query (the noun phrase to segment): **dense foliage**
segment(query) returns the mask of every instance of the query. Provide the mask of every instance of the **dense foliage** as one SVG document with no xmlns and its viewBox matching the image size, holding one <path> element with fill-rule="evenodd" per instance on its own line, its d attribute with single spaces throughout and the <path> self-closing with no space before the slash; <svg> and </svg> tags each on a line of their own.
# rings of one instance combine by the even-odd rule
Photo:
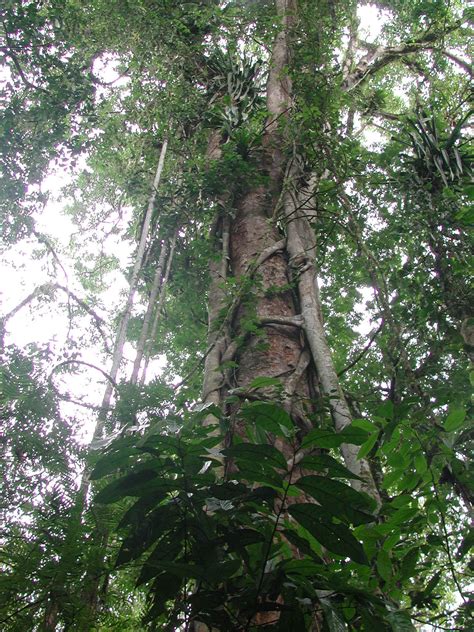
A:
<svg viewBox="0 0 474 632">
<path fill-rule="evenodd" d="M 472 519 L 473 493 L 471 399 L 474 332 L 470 236 L 474 187 L 469 139 L 471 65 L 467 54 L 473 19 L 462 1 L 363 2 L 239 0 L 80 0 L 7 0 L 2 9 L 0 125 L 2 261 L 14 269 L 26 265 L 24 291 L 11 290 L 0 320 L 2 490 L 0 544 L 0 625 L 4 630 L 305 630 L 350 631 L 434 629 L 467 630 L 472 623 Z M 249 347 L 257 358 L 272 346 L 259 306 L 266 301 L 296 304 L 294 323 L 304 352 L 308 335 L 300 326 L 298 283 L 306 268 L 283 253 L 287 283 L 267 281 L 255 257 L 241 273 L 235 270 L 243 202 L 256 190 L 273 203 L 265 223 L 282 239 L 288 239 L 292 218 L 283 211 L 288 197 L 311 228 L 321 303 L 319 307 L 341 393 L 328 392 L 315 359 L 307 352 L 304 388 L 271 370 L 244 380 Z M 73 228 L 66 243 L 48 233 L 41 218 L 48 213 L 47 175 L 65 169 L 70 180 L 62 190 L 63 210 Z M 23 344 L 14 323 L 29 309 L 32 323 L 55 322 L 50 340 Z M 369 464 L 375 495 L 340 453 L 345 445 L 356 446 L 358 461 Z M 334 426 L 336 398 L 346 401 L 351 417 L 343 429 Z M 287 38 L 287 60 L 272 79 L 280 34 Z M 286 86 L 285 107 L 275 116 L 271 87 Z M 218 375 L 218 402 L 202 387 Z M 210 369 L 213 352 L 224 337 L 229 345 Z M 371 14 L 380 27 L 371 32 L 363 21 Z M 84 446 L 84 427 L 94 439 Z M 277 160 L 283 165 L 279 179 L 274 173 Z"/>
</svg>

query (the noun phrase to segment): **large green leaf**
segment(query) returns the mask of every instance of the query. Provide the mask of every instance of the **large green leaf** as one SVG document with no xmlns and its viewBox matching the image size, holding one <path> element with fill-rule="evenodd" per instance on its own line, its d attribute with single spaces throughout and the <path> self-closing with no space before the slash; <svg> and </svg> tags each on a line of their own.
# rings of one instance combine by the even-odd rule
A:
<svg viewBox="0 0 474 632">
<path fill-rule="evenodd" d="M 162 571 L 156 579 L 153 585 L 153 589 L 151 593 L 153 596 L 152 607 L 149 609 L 143 623 L 154 621 L 163 613 L 166 611 L 167 603 L 168 601 L 174 599 L 179 592 L 182 582 L 182 578 L 175 574 L 167 573 Z M 140 585 L 144 581 L 139 581 L 136 585 Z"/>
<path fill-rule="evenodd" d="M 361 544 L 352 534 L 349 528 L 345 525 L 332 522 L 323 509 L 312 504 L 297 504 L 289 507 L 289 513 L 305 528 L 328 550 L 338 555 L 350 558 L 356 562 L 361 564 L 368 565 L 369 563 Z"/>
<path fill-rule="evenodd" d="M 146 469 L 141 471 L 132 473 L 117 480 L 112 481 L 95 496 L 95 502 L 106 504 L 112 503 L 126 496 L 134 496 L 138 491 L 138 496 L 144 485 L 155 480 L 157 476 L 157 472 L 151 469 Z"/>
<path fill-rule="evenodd" d="M 344 443 L 356 445 L 361 445 L 368 439 L 368 433 L 364 429 L 349 425 L 340 432 L 337 433 L 329 429 L 313 429 L 306 435 L 302 443 L 302 448 L 307 448 L 313 446 L 323 448 L 336 448 Z"/>
<path fill-rule="evenodd" d="M 285 529 L 281 531 L 281 532 L 284 537 L 291 545 L 297 549 L 299 555 L 304 555 L 306 560 L 310 558 L 319 562 L 321 559 L 317 553 L 312 549 L 309 541 L 291 529 Z"/>
<path fill-rule="evenodd" d="M 303 612 L 295 604 L 288 608 L 283 610 L 279 619 L 276 630 L 279 632 L 306 632 L 308 628 Z"/>
<path fill-rule="evenodd" d="M 158 507 L 149 514 L 142 524 L 129 535 L 123 542 L 116 560 L 117 567 L 137 558 L 166 532 L 171 531 L 175 528 L 176 522 L 180 520 L 180 513 L 177 503 L 173 501 Z"/>
<path fill-rule="evenodd" d="M 309 455 L 304 457 L 299 463 L 300 468 L 304 471 L 307 470 L 312 470 L 318 472 L 326 471 L 327 476 L 338 478 L 361 479 L 328 454 L 323 454 L 319 455 Z"/>
<path fill-rule="evenodd" d="M 137 586 L 149 581 L 153 578 L 163 574 L 163 570 L 160 566 L 161 562 L 166 561 L 173 561 L 179 558 L 182 552 L 183 547 L 182 542 L 183 530 L 181 529 L 178 531 L 174 529 L 165 533 L 143 564 L 142 568 L 136 583 Z"/>
<path fill-rule="evenodd" d="M 274 404 L 265 402 L 254 402 L 254 403 L 244 405 L 239 413 L 246 419 L 255 423 L 257 427 L 261 428 L 277 436 L 288 436 L 294 427 L 291 419 L 288 413 L 280 407 Z"/>
<path fill-rule="evenodd" d="M 235 445 L 230 448 L 223 450 L 223 454 L 228 457 L 235 459 L 237 464 L 241 461 L 259 462 L 262 466 L 269 466 L 287 470 L 287 464 L 285 458 L 281 452 L 273 446 L 266 444 L 257 444 L 243 443 Z"/>
<path fill-rule="evenodd" d="M 316 475 L 311 475 L 300 478 L 295 484 L 297 487 L 313 497 L 328 515 L 337 517 L 357 525 L 374 521 L 374 516 L 368 512 L 374 506 L 370 498 L 366 495 L 359 492 L 339 481 Z"/>
<path fill-rule="evenodd" d="M 98 480 L 104 476 L 128 465 L 132 456 L 136 457 L 137 453 L 135 446 L 135 437 L 127 437 L 125 442 L 122 440 L 114 443 L 107 451 L 104 455 L 99 458 L 94 467 L 90 475 L 90 480 Z"/>
<path fill-rule="evenodd" d="M 335 604 L 330 600 L 332 599 L 321 597 L 323 598 L 319 598 L 319 603 L 321 604 L 323 611 L 325 615 L 325 622 L 328 628 L 329 632 L 347 632 L 347 627 L 343 617 L 341 613 L 337 608 Z"/>
<path fill-rule="evenodd" d="M 136 528 L 140 526 L 151 509 L 163 501 L 169 493 L 165 488 L 160 491 L 155 491 L 138 499 L 123 515 L 118 525 L 117 529 L 130 528 Z"/>
<path fill-rule="evenodd" d="M 378 553 L 376 562 L 377 570 L 380 576 L 383 580 L 387 582 L 390 580 L 392 573 L 392 563 L 389 554 L 382 548 Z"/>
<path fill-rule="evenodd" d="M 153 492 L 159 494 L 165 491 L 170 491 L 179 488 L 180 482 L 178 479 L 163 479 L 156 470 L 147 469 L 134 473 L 132 473 L 120 479 L 111 482 L 98 493 L 95 497 L 95 502 L 103 504 L 110 504 L 128 496 L 143 496 Z"/>
<path fill-rule="evenodd" d="M 466 415 L 466 411 L 463 409 L 453 409 L 448 415 L 446 419 L 444 424 L 444 428 L 447 432 L 451 432 L 457 430 L 463 426 Z"/>
<path fill-rule="evenodd" d="M 237 530 L 228 532 L 223 538 L 231 550 L 240 550 L 241 548 L 265 541 L 265 536 L 260 532 L 253 529 L 244 528 Z"/>
<path fill-rule="evenodd" d="M 412 548 L 404 557 L 401 563 L 400 568 L 400 577 L 403 579 L 409 579 L 415 575 L 416 564 L 417 564 L 420 552 L 418 548 Z"/>
<path fill-rule="evenodd" d="M 283 566 L 286 573 L 291 575 L 296 574 L 314 578 L 320 576 L 324 587 L 327 585 L 327 569 L 324 563 L 318 563 L 313 560 L 304 558 L 302 559 L 292 559 L 284 562 Z"/>
<path fill-rule="evenodd" d="M 416 630 L 409 616 L 405 611 L 397 611 L 389 612 L 386 618 L 389 622 L 392 628 L 392 632 L 415 632 Z"/>
<path fill-rule="evenodd" d="M 267 462 L 244 460 L 242 461 L 238 461 L 239 468 L 238 472 L 233 472 L 233 477 L 238 480 L 243 480 L 249 483 L 260 483 L 271 486 L 279 491 L 283 491 L 284 482 L 284 478 L 277 473 Z"/>
</svg>

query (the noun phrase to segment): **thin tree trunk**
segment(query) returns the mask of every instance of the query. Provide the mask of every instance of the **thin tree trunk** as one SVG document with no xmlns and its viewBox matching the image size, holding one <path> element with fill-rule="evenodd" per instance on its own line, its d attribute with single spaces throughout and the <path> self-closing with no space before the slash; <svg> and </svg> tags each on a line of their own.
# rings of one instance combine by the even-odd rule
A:
<svg viewBox="0 0 474 632">
<path fill-rule="evenodd" d="M 352 420 L 352 416 L 340 384 L 334 365 L 324 329 L 317 274 L 315 263 L 316 251 L 316 244 L 313 230 L 306 215 L 301 214 L 298 209 L 299 205 L 294 203 L 294 198 L 288 192 L 285 196 L 284 211 L 287 220 L 288 242 L 287 249 L 297 282 L 303 326 L 316 368 L 323 393 L 329 400 L 330 409 L 336 431 L 341 432 Z M 376 500 L 378 507 L 382 503 L 368 461 L 357 458 L 358 446 L 343 444 L 341 450 L 346 466 L 355 474 L 363 479 L 362 483 L 356 480 L 352 484 L 357 488 L 361 488 Z"/>
<path fill-rule="evenodd" d="M 229 263 L 230 219 L 228 215 L 224 215 L 220 221 L 220 227 L 221 255 L 219 260 L 212 260 L 210 266 L 211 281 L 208 298 L 208 334 L 207 343 L 210 350 L 205 359 L 202 396 L 203 405 L 214 405 L 219 406 L 221 402 L 221 391 L 224 381 L 224 374 L 220 367 L 224 353 L 228 343 L 226 331 L 218 326 L 219 315 L 225 306 L 225 284 L 227 277 L 227 271 Z M 204 420 L 204 426 L 214 423 L 216 418 L 212 415 L 208 415 Z"/>
<path fill-rule="evenodd" d="M 153 214 L 156 197 L 163 170 L 168 145 L 168 141 L 165 137 L 162 147 L 148 203 L 144 221 L 130 281 L 130 285 L 126 303 L 115 344 L 110 375 L 114 381 L 117 376 L 123 356 L 123 350 L 126 339 L 127 328 L 132 313 L 133 303 L 143 259 L 150 226 Z M 112 384 L 108 383 L 105 390 L 101 407 L 102 411 L 106 411 L 109 409 L 112 395 Z M 100 414 L 94 433 L 94 439 L 99 438 L 102 434 L 106 417 L 106 412 Z"/>
<path fill-rule="evenodd" d="M 158 300 L 155 311 L 155 314 L 150 334 L 148 338 L 144 354 L 145 360 L 140 379 L 140 385 L 144 384 L 150 359 L 150 354 L 151 348 L 156 337 L 157 328 L 160 321 L 163 306 L 166 295 L 166 289 L 172 265 L 176 244 L 178 229 L 176 229 L 170 243 L 170 249 L 164 276 L 160 288 Z"/>
<path fill-rule="evenodd" d="M 130 380 L 130 384 L 136 384 L 148 337 L 151 320 L 156 301 L 163 278 L 163 270 L 168 252 L 168 240 L 164 239 L 162 243 L 161 250 L 154 277 L 149 299 L 148 304 L 137 345 L 136 355 Z"/>
<path fill-rule="evenodd" d="M 132 272 L 127 300 L 115 341 L 111 367 L 109 375 L 115 383 L 122 360 L 128 323 L 131 316 L 134 298 L 142 265 L 149 230 L 152 218 L 156 196 L 163 170 L 167 149 L 168 142 L 166 138 L 162 146 L 154 178 Z M 96 569 L 88 566 L 84 580 L 84 611 L 83 621 L 78 629 L 88 632 L 95 618 L 97 607 L 98 586 L 100 579 Z M 66 537 L 65 549 L 69 547 L 68 540 L 73 545 L 75 528 L 80 521 L 84 511 L 90 483 L 89 479 L 90 471 L 87 465 L 83 472 L 76 500 L 74 513 L 77 519 L 71 519 L 72 524 Z M 94 431 L 92 441 L 100 439 L 103 433 L 111 401 L 113 390 L 112 382 L 108 381 L 105 389 L 97 422 Z M 61 604 L 54 599 L 55 592 L 52 590 L 44 620 L 44 630 L 54 632 L 57 628 Z M 62 589 L 66 584 L 67 568 L 60 573 L 57 583 Z M 99 545 L 104 552 L 108 537 L 101 533 Z M 61 558 L 59 565 L 66 568 L 71 562 Z M 101 552 L 100 557 L 101 562 L 98 566 L 103 566 L 105 553 Z"/>
</svg>

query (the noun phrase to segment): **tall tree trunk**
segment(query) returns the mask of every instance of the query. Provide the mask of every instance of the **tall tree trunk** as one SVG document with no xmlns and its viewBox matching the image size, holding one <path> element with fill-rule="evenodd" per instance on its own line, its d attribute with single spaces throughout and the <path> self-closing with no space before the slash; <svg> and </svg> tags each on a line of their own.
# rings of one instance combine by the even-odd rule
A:
<svg viewBox="0 0 474 632">
<path fill-rule="evenodd" d="M 287 70 L 290 63 L 290 30 L 296 8 L 292 0 L 276 0 L 276 11 L 282 27 L 275 38 L 267 86 L 267 106 L 270 116 L 262 142 L 264 148 L 259 169 L 269 183 L 250 188 L 234 202 L 234 216 L 229 229 L 229 260 L 232 275 L 244 282 L 253 269 L 254 283 L 252 290 L 242 297 L 230 324 L 233 337 L 242 340 L 237 352 L 238 366 L 236 383 L 231 386 L 246 387 L 258 376 L 279 378 L 287 395 L 286 405 L 298 424 L 308 429 L 306 410 L 311 410 L 311 395 L 314 391 L 314 370 L 323 395 L 328 399 L 335 428 L 341 432 L 351 421 L 351 414 L 338 379 L 327 342 L 322 319 L 315 260 L 316 248 L 314 233 L 306 215 L 299 210 L 299 191 L 290 190 L 291 184 L 299 176 L 298 157 L 288 151 L 284 128 L 291 104 L 292 85 Z M 206 402 L 219 403 L 225 376 L 216 371 L 219 361 L 230 359 L 235 348 L 223 334 L 218 340 L 210 325 L 210 350 L 206 360 L 204 397 Z M 364 480 L 360 486 L 380 504 L 380 498 L 367 461 L 357 459 L 358 447 L 343 444 L 342 453 L 348 468 Z M 222 306 L 222 283 L 227 265 L 224 242 L 220 273 L 210 271 L 213 278 L 210 294 L 210 323 L 214 322 Z M 286 222 L 286 248 L 281 247 L 282 235 L 276 221 L 282 216 Z M 256 326 L 260 329 L 260 335 L 254 335 L 251 329 Z M 236 433 L 243 434 L 237 423 Z M 291 288 L 296 284 L 297 296 Z"/>
<path fill-rule="evenodd" d="M 290 190 L 291 182 L 299 176 L 297 156 L 289 154 L 284 128 L 291 102 L 291 81 L 287 71 L 290 61 L 289 37 L 295 4 L 290 0 L 276 0 L 277 14 L 282 26 L 275 38 L 267 86 L 267 105 L 270 115 L 262 142 L 263 150 L 258 170 L 267 182 L 249 188 L 234 201 L 233 209 L 225 208 L 221 223 L 222 255 L 220 262 L 213 263 L 211 269 L 212 282 L 209 297 L 209 346 L 206 360 L 203 397 L 206 403 L 220 404 L 230 386 L 244 395 L 252 381 L 261 376 L 278 378 L 282 385 L 285 407 L 305 433 L 311 426 L 308 413 L 312 410 L 316 379 L 322 394 L 327 398 L 336 431 L 342 431 L 351 421 L 351 414 L 336 373 L 324 330 L 317 278 L 315 236 L 306 215 L 299 211 L 301 191 Z M 374 498 L 378 506 L 381 500 L 368 463 L 357 458 L 358 446 L 343 445 L 341 450 L 347 467 L 363 480 L 354 482 Z M 218 330 L 216 323 L 225 301 L 223 285 L 228 269 L 241 285 L 239 300 L 230 309 L 231 317 Z M 219 370 L 219 364 L 235 357 L 238 365 L 232 382 L 226 378 L 225 370 Z M 231 432 L 245 438 L 245 427 L 234 407 L 234 424 Z M 263 625 L 279 617 L 277 612 L 258 614 L 254 624 Z M 279 444 L 284 453 L 291 455 L 291 447 Z M 273 395 L 264 388 L 260 393 L 263 399 Z M 281 232 L 281 218 L 284 222 L 286 237 Z"/>
</svg>

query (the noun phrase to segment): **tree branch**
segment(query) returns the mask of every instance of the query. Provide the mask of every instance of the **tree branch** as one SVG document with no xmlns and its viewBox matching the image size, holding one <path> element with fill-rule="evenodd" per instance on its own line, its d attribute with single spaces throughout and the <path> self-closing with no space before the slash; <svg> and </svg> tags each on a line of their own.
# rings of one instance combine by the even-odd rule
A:
<svg viewBox="0 0 474 632">
<path fill-rule="evenodd" d="M 369 48 L 368 53 L 361 59 L 352 73 L 347 73 L 344 77 L 342 86 L 344 90 L 349 91 L 353 89 L 364 81 L 370 76 L 383 68 L 390 63 L 405 55 L 423 50 L 433 49 L 438 41 L 447 34 L 459 28 L 462 23 L 456 22 L 450 27 L 442 31 L 428 31 L 418 38 L 410 42 L 407 42 L 398 46 L 376 47 L 366 44 L 362 44 L 367 48 Z"/>
<path fill-rule="evenodd" d="M 338 378 L 355 366 L 363 357 L 367 353 L 374 341 L 377 335 L 379 334 L 383 327 L 385 322 L 383 318 L 378 327 L 375 331 L 370 337 L 368 342 L 362 350 L 355 358 L 354 360 L 350 362 L 347 366 L 337 373 Z"/>
<path fill-rule="evenodd" d="M 107 353 L 111 352 L 106 335 L 102 328 L 105 322 L 87 303 L 68 288 L 58 283 L 47 283 L 39 286 L 14 308 L 7 314 L 0 319 L 0 339 L 4 335 L 6 323 L 22 309 L 41 294 L 47 294 L 57 289 L 62 290 L 68 297 L 73 299 L 77 304 L 93 318 L 95 325 L 103 340 L 105 349 Z"/>
<path fill-rule="evenodd" d="M 441 50 L 442 54 L 451 60 L 459 66 L 468 73 L 471 78 L 474 76 L 473 68 L 472 65 L 458 57 L 452 53 L 446 50 Z"/>
<path fill-rule="evenodd" d="M 71 364 L 80 364 L 88 367 L 98 371 L 106 378 L 115 389 L 118 389 L 117 384 L 113 378 L 101 368 L 91 363 L 82 360 L 76 359 L 69 359 L 61 362 L 53 367 L 48 378 L 48 382 L 54 387 L 54 385 L 52 382 L 52 377 L 55 372 L 60 368 Z"/>
<path fill-rule="evenodd" d="M 4 21 L 2 21 L 3 29 L 6 41 L 9 46 L 2 46 L 0 50 L 13 61 L 13 63 L 25 87 L 35 90 L 39 90 L 45 93 L 49 92 L 45 88 L 36 85 L 29 81 L 24 72 L 14 50 L 14 45 L 7 30 L 6 25 Z"/>
</svg>

